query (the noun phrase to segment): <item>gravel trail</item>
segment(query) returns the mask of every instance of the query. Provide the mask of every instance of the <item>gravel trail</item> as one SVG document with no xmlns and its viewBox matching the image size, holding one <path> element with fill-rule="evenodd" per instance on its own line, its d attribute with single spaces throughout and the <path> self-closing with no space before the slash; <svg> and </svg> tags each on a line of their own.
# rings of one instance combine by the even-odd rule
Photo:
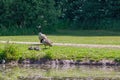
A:
<svg viewBox="0 0 120 80">
<path fill-rule="evenodd" d="M 67 43 L 53 43 L 53 47 L 54 45 L 57 46 L 67 46 L 80 47 L 93 48 L 111 48 L 120 49 L 120 45 L 109 45 L 95 44 L 81 44 Z M 38 42 L 27 42 L 13 41 L 0 41 L 0 43 L 8 43 L 21 44 L 25 44 L 38 45 L 42 45 Z"/>
</svg>

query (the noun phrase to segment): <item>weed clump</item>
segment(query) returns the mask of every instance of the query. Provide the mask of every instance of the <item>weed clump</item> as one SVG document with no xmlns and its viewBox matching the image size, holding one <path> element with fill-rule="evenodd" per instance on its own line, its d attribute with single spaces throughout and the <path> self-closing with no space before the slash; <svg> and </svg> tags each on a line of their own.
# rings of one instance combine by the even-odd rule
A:
<svg viewBox="0 0 120 80">
<path fill-rule="evenodd" d="M 46 52 L 46 53 L 44 57 L 45 59 L 52 60 L 53 58 L 53 56 L 51 52 L 50 51 Z"/>
<path fill-rule="evenodd" d="M 8 45 L 5 45 L 4 49 L 1 51 L 0 55 L 0 59 L 11 60 L 18 60 L 20 55 L 19 48 L 13 44 L 7 44 Z"/>
<path fill-rule="evenodd" d="M 115 58 L 114 61 L 120 63 L 120 58 Z"/>
</svg>

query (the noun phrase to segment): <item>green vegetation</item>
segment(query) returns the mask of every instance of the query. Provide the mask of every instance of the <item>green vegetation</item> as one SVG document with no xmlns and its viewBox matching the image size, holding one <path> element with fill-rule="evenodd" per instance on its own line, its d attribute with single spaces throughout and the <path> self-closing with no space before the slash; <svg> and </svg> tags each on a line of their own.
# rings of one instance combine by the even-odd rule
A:
<svg viewBox="0 0 120 80">
<path fill-rule="evenodd" d="M 2 59 L 11 60 L 18 60 L 20 55 L 18 54 L 20 54 L 19 51 L 18 47 L 14 45 L 8 44 L 6 44 L 3 50 L 0 55 L 2 56 L 0 56 L 2 61 Z"/>
<path fill-rule="evenodd" d="M 58 47 L 56 46 L 52 48 L 44 51 L 44 52 L 48 54 L 51 59 L 64 59 L 62 60 L 66 59 L 70 59 L 71 61 L 71 59 L 76 60 L 85 60 L 83 59 L 87 60 L 86 59 L 90 60 L 94 60 L 109 59 L 113 59 L 117 58 L 115 57 L 120 58 L 119 52 L 120 50 L 116 49 L 104 49 L 90 48 L 82 48 L 68 47 Z"/>
<path fill-rule="evenodd" d="M 0 52 L 1 59 L 12 60 L 30 59 L 35 60 L 39 60 L 40 58 L 53 59 L 58 59 L 67 60 L 65 59 L 72 60 L 70 59 L 77 60 L 91 60 L 98 61 L 104 59 L 109 59 L 113 60 L 118 61 L 119 58 L 120 60 L 120 50 L 118 49 L 105 49 L 89 48 L 82 48 L 70 47 L 66 47 L 60 46 L 62 47 L 54 46 L 53 47 L 48 49 L 44 49 L 43 45 L 42 47 L 41 45 L 42 50 L 41 51 L 29 50 L 28 51 L 28 47 L 31 45 L 21 45 L 15 44 L 17 45 L 11 44 L 6 44 L 8 45 L 1 44 L 0 47 L 1 47 Z"/>
<path fill-rule="evenodd" d="M 107 30 L 120 30 L 119 26 L 120 24 L 120 18 L 119 20 L 120 16 L 119 13 L 120 6 L 117 5 L 120 5 L 120 1 L 116 0 L 88 0 L 69 0 L 71 1 L 67 0 L 65 1 L 63 0 L 54 0 L 57 1 L 57 2 L 59 6 L 57 7 L 61 6 L 61 8 L 60 8 L 62 12 L 62 18 L 68 22 L 69 27 L 66 28 L 72 29 L 70 28 L 75 29 L 85 29 L 89 30 L 94 29 L 98 30 L 102 29 Z"/>
<path fill-rule="evenodd" d="M 49 39 L 50 39 L 54 42 L 65 43 L 73 43 L 88 44 L 106 44 L 119 45 L 120 43 L 120 36 L 119 38 L 120 33 L 118 32 L 103 31 L 99 30 L 77 30 L 79 31 L 75 30 L 76 31 L 68 30 L 62 30 L 58 31 L 58 33 L 50 34 L 52 35 L 47 35 Z M 7 40 L 14 41 L 22 41 L 27 42 L 25 41 L 32 42 L 39 42 L 38 35 L 37 36 L 35 35 L 27 35 L 25 36 L 0 36 L 0 40 L 2 40 L 9 41 Z"/>
<path fill-rule="evenodd" d="M 44 33 L 47 32 L 51 33 L 57 29 L 68 29 L 91 30 L 106 30 L 119 31 L 120 29 L 119 24 L 120 26 L 120 13 L 119 11 L 120 7 L 117 5 L 120 5 L 120 1 L 118 0 L 89 0 L 80 0 L 82 1 L 76 0 L 70 0 L 72 1 L 66 0 L 23 0 L 25 1 L 21 0 L 17 1 L 18 0 L 0 0 L 0 35 L 7 35 L 32 34 L 36 34 L 37 28 L 35 28 L 39 25 L 41 25 Z"/>
<path fill-rule="evenodd" d="M 39 37 L 35 35 L 38 34 L 38 26 L 42 26 L 42 33 L 49 33 L 48 38 L 52 40 L 54 42 L 64 43 L 95 44 L 104 44 L 119 45 L 120 43 L 120 10 L 120 1 L 118 0 L 0 0 L 0 40 L 9 41 L 22 41 L 39 42 L 38 38 Z M 64 59 L 73 60 L 80 60 L 84 62 L 85 60 L 98 61 L 103 60 L 101 59 L 113 60 L 117 62 L 120 62 L 120 50 L 118 49 L 113 49 L 101 48 L 103 49 L 95 48 L 83 48 L 73 47 L 55 46 L 51 47 L 53 48 L 46 49 L 45 50 L 43 46 L 40 46 L 41 50 L 39 51 L 32 50 L 28 50 L 29 45 L 11 44 L 7 43 L 5 44 L 0 44 L 0 61 L 1 63 L 3 59 L 4 60 L 8 61 L 15 60 L 15 61 L 27 59 L 35 60 L 39 60 L 42 58 L 53 60 L 55 59 L 59 59 L 66 60 Z M 71 77 L 71 76 L 80 77 L 79 74 L 83 77 L 89 74 L 85 74 L 85 75 L 76 69 L 77 73 L 73 74 L 74 72 L 70 70 L 66 71 L 63 69 L 65 71 L 59 71 L 58 69 L 58 73 L 54 70 L 50 72 L 48 72 L 42 71 L 43 75 L 44 77 L 44 75 L 49 77 L 49 75 L 54 77 L 59 75 L 63 77 L 67 74 Z M 4 80 L 5 78 L 6 80 L 11 79 L 8 77 L 10 77 L 14 78 L 11 80 L 16 80 L 17 78 L 18 77 L 11 75 L 13 74 L 19 76 L 21 76 L 25 74 L 25 76 L 30 76 L 26 74 L 32 72 L 27 72 L 25 69 L 21 70 L 15 69 L 17 70 L 10 72 L 12 71 L 4 72 L 9 76 L 5 77 L 1 72 L 0 75 L 0 79 Z M 99 75 L 105 76 L 106 72 L 105 70 L 102 74 L 102 72 L 98 71 Z M 41 74 L 38 70 L 32 70 L 34 76 L 34 71 L 38 74 L 39 73 Z M 96 76 L 97 72 L 92 72 L 94 76 L 95 74 Z M 19 72 L 23 74 L 19 74 L 15 72 Z M 113 76 L 114 72 L 109 77 Z M 115 32 L 110 32 L 112 31 L 117 31 Z M 100 77 L 102 76 L 97 76 Z"/>
<path fill-rule="evenodd" d="M 51 47 L 53 48 L 47 49 L 42 49 L 41 51 L 29 50 L 28 49 L 29 45 L 11 44 L 13 45 L 8 44 L 4 45 L 5 44 L 1 44 L 0 54 L 1 58 L 0 59 L 14 60 L 25 59 L 29 58 L 30 59 L 38 59 L 42 58 L 51 59 L 66 59 L 81 60 L 88 59 L 93 60 L 110 59 L 114 60 L 118 62 L 120 61 L 120 54 L 119 56 L 120 50 L 118 49 L 106 49 L 88 48 L 83 48 L 71 47 L 67 47 L 59 46 L 61 47 L 55 46 Z M 75 31 L 67 30 L 60 30 L 55 36 L 54 34 L 48 35 L 48 38 L 52 40 L 53 42 L 68 43 L 72 43 L 89 44 L 104 44 L 119 45 L 120 43 L 120 36 L 119 38 L 120 33 L 119 32 L 115 32 L 95 30 L 90 30 L 92 31 L 86 30 Z M 18 41 L 39 42 L 38 37 L 39 36 L 34 35 L 30 36 L 29 34 L 29 36 L 25 35 L 27 36 L 2 36 L 1 35 L 0 40 L 10 41 L 8 40 L 14 41 Z M 39 47 L 43 48 L 45 47 L 41 46 Z M 7 47 L 4 47 L 5 46 Z"/>
<path fill-rule="evenodd" d="M 22 30 L 24 31 L 24 28 L 27 33 L 29 32 L 29 34 L 35 30 L 38 25 L 45 26 L 41 28 L 43 28 L 43 30 L 47 30 L 46 32 L 50 30 L 52 31 L 54 28 L 55 27 L 50 28 L 50 26 L 52 26 L 56 23 L 53 21 L 56 21 L 56 17 L 58 13 L 54 6 L 54 0 L 23 0 L 25 1 L 21 0 L 17 1 L 18 0 L 8 0 L 10 1 L 6 0 L 7 1 L 3 0 L 0 0 L 1 4 L 0 2 L 0 9 L 1 7 L 0 14 L 0 32 L 2 35 L 7 32 L 9 32 L 9 34 L 22 34 L 23 32 L 19 30 Z M 31 30 L 31 32 L 28 31 Z"/>
</svg>

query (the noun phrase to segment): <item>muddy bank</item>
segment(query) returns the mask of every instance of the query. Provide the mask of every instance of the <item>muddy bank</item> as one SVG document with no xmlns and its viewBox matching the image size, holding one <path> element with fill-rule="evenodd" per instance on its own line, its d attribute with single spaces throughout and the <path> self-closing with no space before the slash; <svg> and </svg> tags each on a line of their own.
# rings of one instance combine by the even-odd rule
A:
<svg viewBox="0 0 120 80">
<path fill-rule="evenodd" d="M 87 60 L 83 61 L 79 60 L 57 60 L 59 59 L 54 60 L 42 59 L 38 60 L 24 59 L 26 60 L 22 60 L 14 61 L 12 60 L 5 63 L 3 64 L 8 64 L 6 63 L 13 64 L 41 64 L 54 65 L 91 65 L 102 66 L 100 65 L 107 66 L 120 66 L 120 62 L 118 62 L 111 60 L 103 60 L 97 61 Z"/>
<path fill-rule="evenodd" d="M 113 78 L 99 77 L 94 78 L 92 77 L 84 78 L 83 76 L 83 78 L 69 77 L 64 77 L 62 78 L 58 77 L 54 78 L 46 77 L 42 77 L 38 75 L 39 76 L 33 76 L 29 77 L 31 76 L 27 77 L 18 77 L 19 80 L 120 80 L 120 78 Z"/>
</svg>

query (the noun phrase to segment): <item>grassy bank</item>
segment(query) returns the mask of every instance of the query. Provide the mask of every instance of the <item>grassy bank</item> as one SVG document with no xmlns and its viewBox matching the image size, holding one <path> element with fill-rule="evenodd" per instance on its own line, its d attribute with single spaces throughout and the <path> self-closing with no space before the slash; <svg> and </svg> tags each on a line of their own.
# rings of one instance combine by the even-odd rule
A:
<svg viewBox="0 0 120 80">
<path fill-rule="evenodd" d="M 10 44 L 0 44 L 0 57 L 1 61 L 3 59 L 9 60 L 7 61 L 14 60 L 29 59 L 35 60 L 39 60 L 41 58 L 49 59 L 53 59 L 72 60 L 70 59 L 75 60 L 82 60 L 80 61 L 88 60 L 99 61 L 103 59 L 114 60 L 120 61 L 120 50 L 118 49 L 107 49 L 91 48 L 81 48 L 71 47 L 67 47 L 59 46 L 61 47 L 55 46 L 54 46 L 48 49 L 44 49 L 44 46 L 41 46 L 41 50 L 39 51 L 32 50 L 28 50 L 28 47 L 31 45 L 26 45 Z"/>
<path fill-rule="evenodd" d="M 60 30 L 62 31 L 58 31 L 58 33 L 49 35 L 47 35 L 49 39 L 50 39 L 54 42 L 65 43 L 72 43 L 87 44 L 106 44 L 119 45 L 120 43 L 120 33 L 118 32 L 101 31 L 100 30 L 98 31 L 92 30 L 93 31 L 85 30 L 77 31 L 67 30 Z M 30 36 L 26 35 L 27 36 L 20 35 L 22 36 L 0 36 L 0 40 L 4 40 L 8 41 L 6 40 L 17 41 L 23 41 L 27 42 L 25 41 L 34 42 L 39 42 L 38 37 L 38 35 L 28 35 Z"/>
<path fill-rule="evenodd" d="M 44 46 L 40 46 L 41 50 L 39 51 L 32 50 L 28 50 L 28 47 L 32 45 L 28 45 L 12 44 L 13 45 L 7 44 L 0 44 L 0 59 L 12 60 L 29 59 L 33 59 L 37 60 L 41 58 L 52 59 L 65 59 L 82 60 L 89 60 L 98 61 L 104 59 L 109 59 L 113 60 L 120 61 L 120 50 L 118 49 L 108 49 L 90 48 L 82 48 L 72 47 L 54 46 L 48 49 L 44 49 Z M 120 36 L 119 38 L 120 33 L 116 32 L 102 31 L 93 31 L 95 30 L 90 31 L 86 30 L 82 31 L 76 31 L 66 30 L 68 31 L 61 30 L 60 32 L 59 30 L 57 34 L 48 35 L 48 39 L 49 37 L 53 42 L 68 43 L 72 43 L 89 44 L 106 44 L 119 45 L 120 43 Z M 31 35 L 33 36 L 28 35 L 30 36 L 0 36 L 0 40 L 22 41 L 39 42 L 38 37 L 37 35 Z"/>
</svg>

